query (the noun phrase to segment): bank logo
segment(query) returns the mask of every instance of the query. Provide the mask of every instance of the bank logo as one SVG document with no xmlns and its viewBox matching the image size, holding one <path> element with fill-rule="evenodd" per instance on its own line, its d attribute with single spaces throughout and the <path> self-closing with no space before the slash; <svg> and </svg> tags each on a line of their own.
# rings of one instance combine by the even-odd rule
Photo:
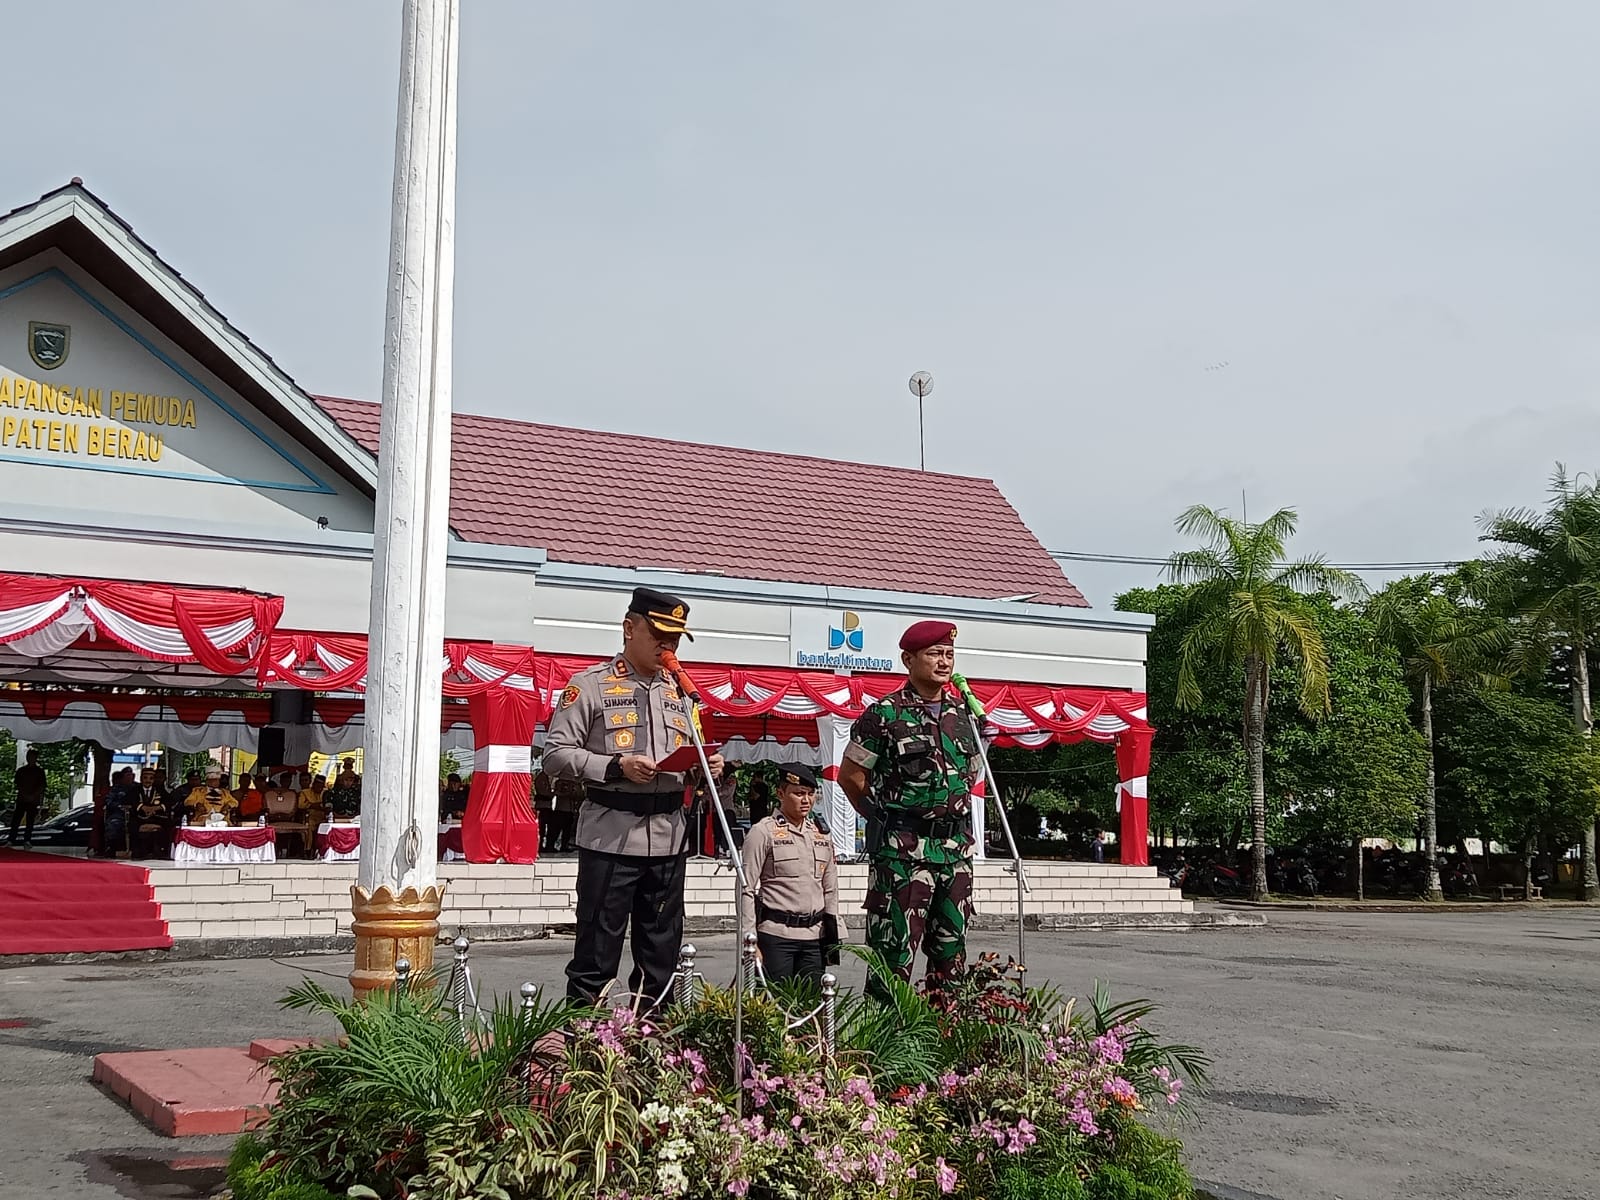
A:
<svg viewBox="0 0 1600 1200">
<path fill-rule="evenodd" d="M 30 321 L 28 327 L 28 350 L 33 362 L 43 370 L 53 370 L 66 362 L 70 346 L 70 326 L 45 322 Z"/>
<path fill-rule="evenodd" d="M 861 628 L 858 614 L 845 610 L 842 614 L 842 628 L 829 627 L 829 651 L 845 648 L 858 652 L 864 649 L 864 632 Z"/>
</svg>

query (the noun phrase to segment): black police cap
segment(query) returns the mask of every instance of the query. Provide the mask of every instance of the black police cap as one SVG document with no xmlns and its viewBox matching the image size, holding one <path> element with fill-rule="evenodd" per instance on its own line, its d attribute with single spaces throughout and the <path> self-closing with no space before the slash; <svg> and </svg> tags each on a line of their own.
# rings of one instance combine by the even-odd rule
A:
<svg viewBox="0 0 1600 1200">
<path fill-rule="evenodd" d="M 685 636 L 694 640 L 687 626 L 689 607 L 682 599 L 667 593 L 646 587 L 639 587 L 634 590 L 628 610 L 629 614 L 642 615 L 658 632 Z"/>
<path fill-rule="evenodd" d="M 814 790 L 817 786 L 817 778 L 812 768 L 804 764 L 797 763 L 785 765 L 780 769 L 779 780 L 780 786 L 788 785 L 805 787 Z"/>
</svg>

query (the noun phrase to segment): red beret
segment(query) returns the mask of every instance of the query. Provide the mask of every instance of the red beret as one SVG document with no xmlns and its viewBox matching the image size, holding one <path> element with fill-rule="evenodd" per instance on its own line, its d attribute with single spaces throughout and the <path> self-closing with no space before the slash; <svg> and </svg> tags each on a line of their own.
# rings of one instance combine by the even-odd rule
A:
<svg viewBox="0 0 1600 1200">
<path fill-rule="evenodd" d="M 914 653 L 941 643 L 954 643 L 957 628 L 952 622 L 936 620 L 926 620 L 912 624 L 903 634 L 899 644 L 901 650 Z"/>
</svg>

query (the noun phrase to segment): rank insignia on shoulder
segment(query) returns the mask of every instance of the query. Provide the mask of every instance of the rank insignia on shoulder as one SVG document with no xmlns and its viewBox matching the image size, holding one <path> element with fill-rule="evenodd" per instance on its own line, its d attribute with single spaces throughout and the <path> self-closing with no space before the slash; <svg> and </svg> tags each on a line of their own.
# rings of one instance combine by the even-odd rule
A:
<svg viewBox="0 0 1600 1200">
<path fill-rule="evenodd" d="M 569 708 L 578 700 L 580 693 L 580 689 L 575 685 L 570 685 L 563 691 L 560 704 L 562 708 Z"/>
</svg>

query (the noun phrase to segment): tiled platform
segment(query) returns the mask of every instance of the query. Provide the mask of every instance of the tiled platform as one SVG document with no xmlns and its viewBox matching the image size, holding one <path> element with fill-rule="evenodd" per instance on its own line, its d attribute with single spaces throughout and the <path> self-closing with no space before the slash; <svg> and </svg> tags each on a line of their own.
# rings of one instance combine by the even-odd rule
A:
<svg viewBox="0 0 1600 1200">
<path fill-rule="evenodd" d="M 104 1053 L 94 1059 L 93 1079 L 129 1105 L 137 1115 L 159 1133 L 174 1137 L 208 1134 L 238 1134 L 263 1119 L 276 1097 L 277 1086 L 263 1062 L 252 1055 L 250 1047 L 218 1047 L 182 1050 Z"/>
<path fill-rule="evenodd" d="M 191 939 L 326 938 L 350 932 L 350 889 L 356 878 L 355 863 L 280 862 L 208 868 L 153 866 L 150 878 L 172 937 L 179 942 Z M 459 926 L 475 937 L 515 937 L 572 925 L 577 859 L 565 856 L 544 860 L 533 866 L 453 863 L 439 865 L 439 877 L 447 886 L 441 927 L 450 934 Z M 1195 908 L 1152 867 L 1042 861 L 1025 864 L 1032 890 L 1026 901 L 1027 912 L 1040 918 L 1119 915 L 1155 918 L 1192 916 Z M 690 860 L 685 913 L 692 929 L 734 919 L 731 872 L 707 860 Z M 1003 862 L 978 863 L 975 902 L 979 917 L 1001 918 L 1016 913 L 1015 879 Z M 866 866 L 852 863 L 841 868 L 841 903 L 846 913 L 859 914 L 866 881 Z"/>
</svg>

